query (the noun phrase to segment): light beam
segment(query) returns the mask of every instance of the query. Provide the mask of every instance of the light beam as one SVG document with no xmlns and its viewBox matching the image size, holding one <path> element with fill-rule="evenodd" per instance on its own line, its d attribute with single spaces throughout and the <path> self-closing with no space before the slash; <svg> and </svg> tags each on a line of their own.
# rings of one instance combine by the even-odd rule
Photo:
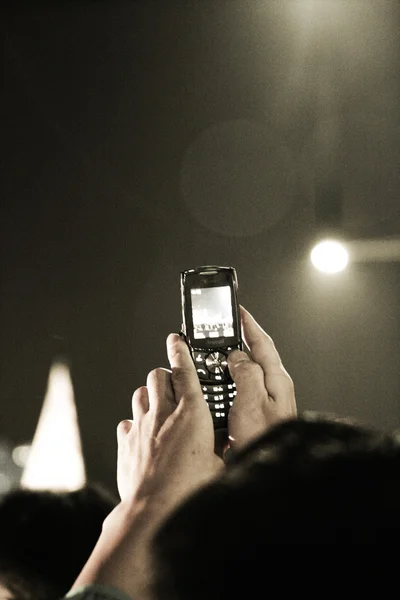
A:
<svg viewBox="0 0 400 600">
<path fill-rule="evenodd" d="M 61 362 L 55 362 L 50 370 L 46 394 L 37 426 L 24 470 L 20 482 L 21 487 L 32 489 L 44 489 L 56 491 L 73 491 L 82 488 L 86 481 L 85 469 L 72 383 L 68 366 Z"/>
</svg>

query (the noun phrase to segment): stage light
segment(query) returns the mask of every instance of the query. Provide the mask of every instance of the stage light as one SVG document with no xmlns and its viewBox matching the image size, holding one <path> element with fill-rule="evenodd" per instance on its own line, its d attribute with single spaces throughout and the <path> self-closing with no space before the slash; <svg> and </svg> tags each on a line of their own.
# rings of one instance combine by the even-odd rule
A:
<svg viewBox="0 0 400 600">
<path fill-rule="evenodd" d="M 329 274 L 333 274 L 341 271 L 345 269 L 348 263 L 349 257 L 348 252 L 344 244 L 339 241 L 332 239 L 328 239 L 322 241 L 315 245 L 311 252 L 311 261 L 315 268 L 324 273 Z"/>
<path fill-rule="evenodd" d="M 62 362 L 55 362 L 51 367 L 46 394 L 32 444 L 27 455 L 27 459 L 21 479 L 21 487 L 32 489 L 45 489 L 57 491 L 74 491 L 84 486 L 86 482 L 85 467 L 82 452 L 78 421 L 74 398 L 74 392 L 68 366 Z"/>
</svg>

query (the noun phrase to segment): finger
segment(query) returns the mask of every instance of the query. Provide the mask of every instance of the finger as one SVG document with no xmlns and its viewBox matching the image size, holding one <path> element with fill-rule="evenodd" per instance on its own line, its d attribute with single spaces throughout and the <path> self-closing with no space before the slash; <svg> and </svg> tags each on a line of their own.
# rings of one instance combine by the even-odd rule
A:
<svg viewBox="0 0 400 600">
<path fill-rule="evenodd" d="M 156 413 L 157 419 L 163 422 L 173 411 L 176 407 L 176 403 L 171 381 L 171 371 L 163 368 L 157 368 L 150 372 L 147 378 L 147 386 L 149 401 L 149 408 Z"/>
<path fill-rule="evenodd" d="M 234 350 L 228 356 L 228 365 L 229 371 L 236 385 L 237 395 L 237 399 L 244 398 L 248 399 L 252 397 L 258 397 L 259 394 L 265 394 L 265 374 L 261 366 L 252 360 L 250 358 L 244 351 Z"/>
<path fill-rule="evenodd" d="M 134 393 L 132 397 L 132 403 L 131 401 L 132 409 L 132 413 L 134 420 L 141 417 L 148 412 L 149 408 L 149 400 L 148 391 L 145 385 L 137 388 Z"/>
<path fill-rule="evenodd" d="M 133 420 L 123 420 L 118 424 L 117 429 L 117 448 L 118 456 L 124 454 L 127 447 L 127 441 L 128 435 L 131 429 L 133 424 Z"/>
<path fill-rule="evenodd" d="M 122 420 L 117 427 L 117 458 L 118 456 L 117 465 L 117 485 L 119 494 L 121 499 L 126 495 L 127 485 L 126 476 L 125 478 L 124 471 L 125 457 L 129 456 L 129 432 L 132 430 L 133 420 Z"/>
<path fill-rule="evenodd" d="M 175 400 L 178 404 L 184 398 L 190 400 L 195 400 L 199 398 L 204 401 L 197 373 L 188 347 L 185 341 L 177 334 L 170 334 L 167 339 L 167 352 L 169 361 L 171 368 L 171 381 L 174 392 Z"/>
<path fill-rule="evenodd" d="M 133 422 L 134 421 L 130 420 L 127 419 L 120 422 L 117 427 L 117 438 L 118 446 L 122 446 L 132 426 Z"/>
<path fill-rule="evenodd" d="M 241 316 L 243 337 L 254 361 L 260 365 L 265 374 L 265 386 L 270 396 L 276 400 L 282 397 L 289 399 L 292 406 L 292 411 L 296 412 L 296 406 L 294 396 L 294 384 L 289 374 L 286 370 L 282 362 L 279 354 L 272 339 L 258 324 L 249 312 L 241 306 Z"/>
<path fill-rule="evenodd" d="M 249 350 L 254 361 L 262 367 L 265 373 L 269 373 L 278 371 L 282 372 L 284 369 L 281 359 L 272 339 L 259 325 L 248 311 L 241 306 L 240 308 L 241 316 L 242 332 L 243 338 Z"/>
</svg>

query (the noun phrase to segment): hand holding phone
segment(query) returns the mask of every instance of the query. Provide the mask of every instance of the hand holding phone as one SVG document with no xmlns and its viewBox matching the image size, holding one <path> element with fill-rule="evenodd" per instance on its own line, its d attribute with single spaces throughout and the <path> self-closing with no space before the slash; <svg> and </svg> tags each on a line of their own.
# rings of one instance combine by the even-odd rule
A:
<svg viewBox="0 0 400 600">
<path fill-rule="evenodd" d="M 182 334 L 190 349 L 202 388 L 204 397 L 210 409 L 215 429 L 227 429 L 228 414 L 236 392 L 236 387 L 229 373 L 227 355 L 234 349 L 242 350 L 243 345 L 241 336 L 240 313 L 238 298 L 238 286 L 236 270 L 232 267 L 214 266 L 202 266 L 181 272 Z"/>
<path fill-rule="evenodd" d="M 231 352 L 228 359 L 230 371 L 235 380 L 237 388 L 237 395 L 229 417 L 229 445 L 232 450 L 237 451 L 244 447 L 261 435 L 269 428 L 282 421 L 296 417 L 297 409 L 293 380 L 283 365 L 281 358 L 272 338 L 266 333 L 245 308 L 241 305 L 241 317 L 243 341 L 249 352 Z"/>
</svg>

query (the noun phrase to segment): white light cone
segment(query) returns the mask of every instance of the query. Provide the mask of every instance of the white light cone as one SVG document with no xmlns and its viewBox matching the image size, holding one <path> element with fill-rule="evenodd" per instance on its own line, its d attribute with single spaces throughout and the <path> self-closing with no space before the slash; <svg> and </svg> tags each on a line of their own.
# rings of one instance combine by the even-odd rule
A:
<svg viewBox="0 0 400 600">
<path fill-rule="evenodd" d="M 46 394 L 37 426 L 24 470 L 21 479 L 20 484 L 23 488 L 59 491 L 74 491 L 84 486 L 86 482 L 86 476 L 72 382 L 68 366 L 60 362 L 56 362 L 51 366 Z"/>
</svg>

